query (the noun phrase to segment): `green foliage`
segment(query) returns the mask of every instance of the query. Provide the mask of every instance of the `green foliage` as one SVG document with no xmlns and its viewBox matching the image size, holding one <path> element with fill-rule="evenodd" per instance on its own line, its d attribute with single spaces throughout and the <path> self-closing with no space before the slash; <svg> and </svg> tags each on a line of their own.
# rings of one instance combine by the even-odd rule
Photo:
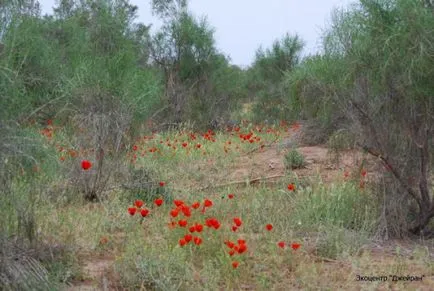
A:
<svg viewBox="0 0 434 291">
<path fill-rule="evenodd" d="M 300 103 L 304 116 L 325 121 L 330 133 L 349 124 L 352 132 L 358 133 L 355 140 L 372 154 L 383 157 L 383 162 L 393 166 L 395 182 L 419 204 L 420 216 L 410 223 L 414 226 L 411 231 L 416 232 L 434 216 L 434 206 L 427 201 L 432 201 L 432 193 L 427 186 L 423 186 L 418 194 L 411 191 L 405 181 L 408 177 L 416 175 L 426 182 L 429 171 L 428 167 L 420 168 L 420 164 L 428 165 L 431 159 L 434 122 L 433 116 L 434 104 L 432 99 L 434 71 L 434 61 L 432 57 L 432 47 L 434 36 L 429 28 L 434 26 L 433 5 L 422 1 L 398 0 L 364 0 L 348 9 L 336 11 L 333 16 L 333 27 L 329 29 L 324 38 L 324 55 L 314 57 L 305 61 L 294 73 L 287 76 L 287 81 L 292 85 L 291 98 Z M 389 195 L 399 195 L 391 191 Z"/>
<path fill-rule="evenodd" d="M 285 168 L 290 170 L 292 169 L 296 169 L 303 168 L 305 165 L 305 161 L 304 157 L 298 150 L 294 148 L 285 155 L 285 161 L 284 159 Z"/>
<path fill-rule="evenodd" d="M 298 108 L 288 101 L 286 84 L 282 82 L 283 78 L 285 74 L 292 71 L 299 63 L 301 58 L 300 54 L 304 45 L 303 41 L 297 35 L 293 36 L 287 34 L 280 40 L 276 40 L 270 48 L 264 51 L 261 47 L 257 50 L 255 60 L 252 67 L 248 70 L 248 86 L 250 90 L 255 96 L 256 105 L 254 109 L 256 121 L 262 121 L 268 119 L 286 120 L 298 117 L 297 110 Z"/>
</svg>

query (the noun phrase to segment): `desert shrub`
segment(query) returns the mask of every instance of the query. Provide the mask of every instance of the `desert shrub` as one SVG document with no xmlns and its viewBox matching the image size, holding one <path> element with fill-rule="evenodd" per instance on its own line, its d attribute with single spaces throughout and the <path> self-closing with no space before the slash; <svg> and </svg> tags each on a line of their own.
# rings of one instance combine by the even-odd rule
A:
<svg viewBox="0 0 434 291">
<path fill-rule="evenodd" d="M 343 116 L 354 133 L 356 144 L 368 153 L 378 158 L 386 170 L 385 174 L 390 174 L 395 178 L 386 180 L 389 184 L 385 199 L 398 200 L 403 194 L 405 202 L 398 204 L 384 203 L 386 216 L 381 217 L 389 222 L 380 225 L 390 229 L 381 232 L 401 236 L 406 233 L 421 234 L 434 216 L 434 210 L 430 177 L 432 170 L 432 142 L 434 123 L 433 115 L 434 109 L 432 99 L 433 83 L 428 80 L 433 79 L 433 60 L 428 50 L 418 48 L 430 47 L 434 41 L 433 34 L 425 28 L 433 26 L 434 18 L 430 1 L 388 0 L 363 0 L 346 10 L 337 11 L 333 16 L 333 25 L 324 38 L 324 55 L 312 59 L 293 76 L 294 97 L 309 108 L 306 112 L 320 112 L 326 109 L 320 116 L 332 116 L 328 112 L 336 112 L 335 116 Z M 411 200 L 418 205 L 417 214 L 411 218 L 406 215 Z M 396 215 L 404 219 L 405 223 L 400 219 L 396 219 Z M 419 44 L 416 48 L 415 41 Z"/>
<path fill-rule="evenodd" d="M 284 165 L 285 163 L 285 168 L 289 170 L 293 169 L 297 169 L 302 168 L 305 166 L 305 160 L 303 155 L 295 148 L 294 148 L 288 152 L 285 156 Z"/>
</svg>

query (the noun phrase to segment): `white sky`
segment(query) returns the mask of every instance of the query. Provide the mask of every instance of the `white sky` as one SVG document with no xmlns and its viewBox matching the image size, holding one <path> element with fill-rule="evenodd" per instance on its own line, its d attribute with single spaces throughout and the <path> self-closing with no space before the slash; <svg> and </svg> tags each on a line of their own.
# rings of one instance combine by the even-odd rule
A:
<svg viewBox="0 0 434 291">
<path fill-rule="evenodd" d="M 270 46 L 274 40 L 281 37 L 287 32 L 291 34 L 298 33 L 306 44 L 304 54 L 317 52 L 320 48 L 320 38 L 322 30 L 327 27 L 332 10 L 337 7 L 346 7 L 355 0 L 232 0 L 189 0 L 189 9 L 197 16 L 207 16 L 209 22 L 215 29 L 215 37 L 218 48 L 225 54 L 230 56 L 233 64 L 247 66 L 252 62 L 257 48 L 261 45 L 265 48 Z M 130 3 L 139 6 L 139 16 L 138 21 L 147 24 L 153 23 L 153 32 L 161 25 L 157 19 L 151 15 L 150 0 L 130 0 Z M 52 8 L 55 4 L 55 0 L 39 0 L 43 13 L 52 13 Z"/>
</svg>

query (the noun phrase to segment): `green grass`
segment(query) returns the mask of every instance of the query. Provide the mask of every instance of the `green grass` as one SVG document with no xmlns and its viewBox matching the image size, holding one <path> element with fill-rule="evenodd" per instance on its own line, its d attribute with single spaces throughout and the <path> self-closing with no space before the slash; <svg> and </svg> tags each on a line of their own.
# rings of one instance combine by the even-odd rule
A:
<svg viewBox="0 0 434 291">
<path fill-rule="evenodd" d="M 253 186 L 230 185 L 206 190 L 197 190 L 204 185 L 213 185 L 222 181 L 239 159 L 258 144 L 242 142 L 237 134 L 217 133 L 214 142 L 205 140 L 197 134 L 197 141 L 202 144 L 201 149 L 185 148 L 180 144 L 188 137 L 175 132 L 160 135 L 151 140 L 137 142 L 138 150 L 131 150 L 128 161 L 135 152 L 134 167 L 152 170 L 158 179 L 167 183 L 144 204 L 151 212 L 145 219 L 138 213 L 131 217 L 127 211 L 137 198 L 146 198 L 136 193 L 115 190 L 109 193 L 101 203 L 88 203 L 79 197 L 66 203 L 59 203 L 52 199 L 39 199 L 35 211 L 35 217 L 38 222 L 38 238 L 48 243 L 66 246 L 69 251 L 58 263 L 49 265 L 50 278 L 60 284 L 86 278 L 79 266 L 101 257 L 114 257 L 113 273 L 118 286 L 131 289 L 180 290 L 230 290 L 243 288 L 262 289 L 284 289 L 290 286 L 296 289 L 358 289 L 361 283 L 353 281 L 357 274 L 398 273 L 400 264 L 408 270 L 420 270 L 428 275 L 433 273 L 434 267 L 432 261 L 426 259 L 427 250 L 422 248 L 415 251 L 416 261 L 411 261 L 404 257 L 387 257 L 377 265 L 370 263 L 368 252 L 361 256 L 363 247 L 371 241 L 378 215 L 378 206 L 375 198 L 368 189 L 360 189 L 356 181 L 337 181 L 325 184 L 320 178 L 299 179 L 295 172 L 288 173 L 270 187 L 265 185 Z M 203 239 L 199 247 L 192 242 L 182 247 L 178 243 L 189 230 L 178 226 L 172 229 L 168 227 L 169 222 L 184 218 L 182 212 L 174 219 L 168 214 L 175 205 L 167 198 L 161 207 L 154 206 L 152 200 L 169 192 L 171 198 L 184 200 L 189 206 L 196 201 L 213 200 L 213 205 L 201 214 L 201 208 L 192 210 L 192 216 L 187 218 L 189 226 L 199 223 L 205 224 L 205 218 L 216 217 L 222 224 L 218 230 L 205 226 L 202 232 L 192 234 Z M 239 239 L 245 239 L 248 248 L 246 252 L 230 256 L 225 241 L 235 242 Z M 242 224 L 236 232 L 232 231 L 233 217 L 242 218 Z M 257 133 L 265 143 L 275 138 L 273 134 Z M 140 155 L 151 147 L 158 147 L 161 153 L 148 153 Z M 293 242 L 301 243 L 301 247 L 295 251 L 290 248 Z M 289 191 L 286 186 L 290 183 L 295 183 L 296 191 Z M 166 140 L 177 145 L 177 150 L 169 149 Z M 278 247 L 278 241 L 286 242 L 285 250 Z M 267 231 L 264 226 L 270 222 L 273 226 L 272 231 Z M 229 139 L 231 144 L 227 153 L 223 150 Z M 240 262 L 237 270 L 232 267 L 232 261 Z M 404 288 L 404 282 L 393 285 Z M 229 193 L 235 194 L 233 199 L 228 198 Z"/>
</svg>

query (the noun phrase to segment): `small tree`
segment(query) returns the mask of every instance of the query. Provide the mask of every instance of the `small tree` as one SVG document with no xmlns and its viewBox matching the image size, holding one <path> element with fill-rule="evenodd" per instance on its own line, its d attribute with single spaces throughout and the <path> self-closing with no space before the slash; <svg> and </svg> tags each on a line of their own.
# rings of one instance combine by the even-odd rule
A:
<svg viewBox="0 0 434 291">
<path fill-rule="evenodd" d="M 425 1 L 397 0 L 361 0 L 359 4 L 346 11 L 338 11 L 333 17 L 333 27 L 326 35 L 324 43 L 325 55 L 304 68 L 305 73 L 299 74 L 292 86 L 300 86 L 297 97 L 309 102 L 312 107 L 314 102 L 326 104 L 352 121 L 352 131 L 358 134 L 358 144 L 368 153 L 378 158 L 387 171 L 385 178 L 388 187 L 384 189 L 387 195 L 381 229 L 383 234 L 402 235 L 403 230 L 418 234 L 427 227 L 434 214 L 434 204 L 432 192 L 432 178 L 434 135 L 434 69 L 433 49 L 434 35 L 431 28 L 434 24 L 433 6 Z M 316 88 L 321 95 L 311 96 L 312 88 Z"/>
</svg>

